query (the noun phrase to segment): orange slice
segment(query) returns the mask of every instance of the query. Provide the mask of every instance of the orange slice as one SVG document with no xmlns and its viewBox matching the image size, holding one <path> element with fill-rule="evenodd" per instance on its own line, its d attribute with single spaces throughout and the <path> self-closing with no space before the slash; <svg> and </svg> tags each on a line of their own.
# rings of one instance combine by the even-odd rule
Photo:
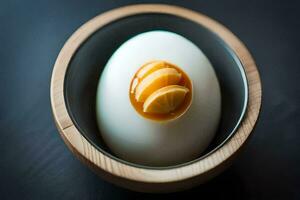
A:
<svg viewBox="0 0 300 200">
<path fill-rule="evenodd" d="M 150 95 L 155 91 L 159 89 L 168 85 L 173 85 L 177 84 L 180 80 L 181 78 L 181 74 L 177 72 L 177 70 L 173 68 L 164 68 L 153 72 L 145 78 L 137 85 L 136 90 L 135 97 L 138 103 L 139 102 L 144 102 L 147 98 Z"/>
<path fill-rule="evenodd" d="M 135 89 L 138 84 L 139 83 L 138 78 L 135 78 L 132 83 L 132 84 L 130 92 L 133 93 L 135 92 Z"/>
<path fill-rule="evenodd" d="M 166 62 L 160 61 L 153 61 L 155 62 L 151 62 L 147 64 L 140 70 L 139 71 L 136 76 L 140 79 L 140 80 L 144 78 L 153 72 L 160 69 L 167 67 L 165 63 Z"/>
<path fill-rule="evenodd" d="M 143 106 L 143 111 L 147 113 L 165 114 L 174 111 L 177 107 L 181 105 L 184 100 L 186 95 L 189 91 L 189 89 L 185 87 L 177 85 L 171 85 L 162 88 L 156 91 L 148 97 Z"/>
</svg>

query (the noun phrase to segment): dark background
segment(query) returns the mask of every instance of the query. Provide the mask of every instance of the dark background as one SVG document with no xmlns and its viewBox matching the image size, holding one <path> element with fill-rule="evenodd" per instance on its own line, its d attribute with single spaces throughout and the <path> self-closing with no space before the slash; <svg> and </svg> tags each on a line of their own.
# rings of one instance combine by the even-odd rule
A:
<svg viewBox="0 0 300 200">
<path fill-rule="evenodd" d="M 0 2 L 0 163 L 0 199 L 186 199 L 190 198 L 209 199 L 300 199 L 300 61 L 300 2 L 294 1 L 221 1 L 217 0 L 203 1 L 123 1 L 119 0 L 103 1 L 98 0 L 88 1 L 63 0 L 41 1 L 19 1 L 7 0 Z M 178 193 L 159 195 L 136 193 L 115 186 L 100 179 L 74 157 L 64 144 L 55 127 L 51 113 L 49 92 L 51 72 L 56 58 L 65 41 L 77 28 L 91 18 L 112 8 L 142 2 L 151 2 L 175 4 L 201 12 L 217 20 L 229 28 L 246 44 L 256 61 L 261 76 L 263 89 L 263 98 L 261 114 L 254 133 L 242 154 L 232 167 L 219 176 L 203 185 L 188 191 Z"/>
</svg>

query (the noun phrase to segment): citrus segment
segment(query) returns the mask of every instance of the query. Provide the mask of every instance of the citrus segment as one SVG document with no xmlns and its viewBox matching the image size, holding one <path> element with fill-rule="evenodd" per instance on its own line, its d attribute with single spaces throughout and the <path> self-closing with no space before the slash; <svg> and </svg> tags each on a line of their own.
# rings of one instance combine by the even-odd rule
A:
<svg viewBox="0 0 300 200">
<path fill-rule="evenodd" d="M 159 89 L 168 85 L 173 85 L 177 84 L 180 80 L 181 78 L 181 74 L 177 72 L 178 71 L 172 68 L 164 68 L 156 71 L 152 73 L 145 78 L 137 85 L 136 90 L 135 97 L 138 103 L 139 102 L 144 102 L 147 98 L 150 95 L 155 91 Z"/>
<path fill-rule="evenodd" d="M 167 67 L 165 63 L 166 62 L 160 61 L 153 61 L 155 62 L 151 62 L 147 64 L 140 70 L 139 71 L 136 76 L 140 79 L 140 80 L 144 78 L 153 72 L 160 69 Z"/>
<path fill-rule="evenodd" d="M 131 90 L 130 92 L 133 93 L 135 92 L 135 89 L 138 84 L 139 83 L 138 78 L 135 78 L 132 83 Z"/>
<path fill-rule="evenodd" d="M 143 107 L 143 111 L 147 113 L 165 114 L 173 111 L 181 105 L 186 95 L 189 91 L 189 89 L 185 87 L 177 85 L 171 85 L 164 87 L 156 91 L 149 96 L 144 103 Z"/>
</svg>

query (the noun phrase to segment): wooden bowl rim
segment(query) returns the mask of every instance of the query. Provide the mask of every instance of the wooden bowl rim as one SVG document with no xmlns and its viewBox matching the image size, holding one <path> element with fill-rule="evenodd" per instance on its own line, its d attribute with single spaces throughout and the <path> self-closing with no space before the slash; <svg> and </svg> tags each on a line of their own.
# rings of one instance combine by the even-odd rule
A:
<svg viewBox="0 0 300 200">
<path fill-rule="evenodd" d="M 82 25 L 67 41 L 60 52 L 55 63 L 52 75 L 50 93 L 52 109 L 55 121 L 61 136 L 67 145 L 77 156 L 85 158 L 92 167 L 115 176 L 135 181 L 153 183 L 162 183 L 180 181 L 194 177 L 202 174 L 207 173 L 223 163 L 224 161 L 233 156 L 244 143 L 253 129 L 258 117 L 261 105 L 261 84 L 258 71 L 252 56 L 242 42 L 232 33 L 222 25 L 210 18 L 202 14 L 181 7 L 159 4 L 143 4 L 139 5 L 132 5 L 114 9 L 99 15 Z M 102 27 L 116 20 L 129 16 L 146 13 L 156 13 L 173 15 L 184 18 L 199 24 L 205 27 L 219 36 L 232 50 L 239 58 L 244 68 L 247 77 L 249 94 L 248 95 L 248 104 L 246 112 L 235 134 L 221 147 L 210 155 L 188 165 L 165 169 L 149 169 L 125 164 L 114 159 L 102 153 L 90 143 L 79 131 L 74 124 L 69 115 L 67 109 L 64 96 L 64 81 L 67 68 L 72 57 L 83 42 L 96 31 Z"/>
</svg>

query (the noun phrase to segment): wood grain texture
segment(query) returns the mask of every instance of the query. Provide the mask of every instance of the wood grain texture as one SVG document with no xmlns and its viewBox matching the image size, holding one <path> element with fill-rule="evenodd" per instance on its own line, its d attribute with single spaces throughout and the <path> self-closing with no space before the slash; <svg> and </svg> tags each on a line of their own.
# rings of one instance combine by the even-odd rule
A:
<svg viewBox="0 0 300 200">
<path fill-rule="evenodd" d="M 104 178 L 109 181 L 130 189 L 147 192 L 161 192 L 174 191 L 187 188 L 200 183 L 214 176 L 222 171 L 231 161 L 250 135 L 258 117 L 261 104 L 261 85 L 259 75 L 254 60 L 242 42 L 232 33 L 226 28 L 217 22 L 199 13 L 182 8 L 168 5 L 149 4 L 122 7 L 102 14 L 90 20 L 81 27 L 68 39 L 57 58 L 53 71 L 51 83 L 51 101 L 54 118 L 60 133 L 65 142 L 74 154 Z M 193 21 L 202 25 L 214 32 L 228 44 L 239 58 L 243 65 L 246 73 L 249 89 L 249 98 L 247 110 L 241 124 L 234 135 L 220 148 L 207 157 L 191 164 L 174 168 L 161 170 L 140 168 L 122 163 L 110 158 L 99 151 L 83 137 L 74 125 L 68 114 L 64 98 L 64 79 L 68 65 L 72 57 L 76 50 L 91 34 L 105 25 L 124 17 L 143 13 L 161 13 L 175 15 Z"/>
</svg>

